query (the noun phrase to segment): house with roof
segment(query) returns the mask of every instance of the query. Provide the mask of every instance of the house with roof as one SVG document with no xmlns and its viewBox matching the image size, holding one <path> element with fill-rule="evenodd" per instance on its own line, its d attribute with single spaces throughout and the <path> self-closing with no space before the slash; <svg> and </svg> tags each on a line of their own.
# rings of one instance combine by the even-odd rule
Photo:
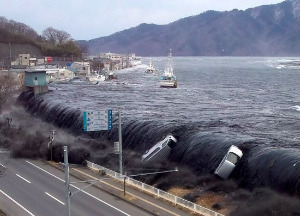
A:
<svg viewBox="0 0 300 216">
<path fill-rule="evenodd" d="M 32 89 L 35 95 L 37 94 L 44 93 L 48 92 L 48 84 L 46 80 L 46 70 L 33 70 L 29 71 L 25 71 L 25 87 L 28 89 Z"/>
</svg>

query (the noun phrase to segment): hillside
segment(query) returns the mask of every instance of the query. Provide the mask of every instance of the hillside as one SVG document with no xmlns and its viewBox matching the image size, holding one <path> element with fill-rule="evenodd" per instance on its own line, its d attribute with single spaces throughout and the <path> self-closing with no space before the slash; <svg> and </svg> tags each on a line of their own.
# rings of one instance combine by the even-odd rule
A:
<svg viewBox="0 0 300 216">
<path fill-rule="evenodd" d="M 287 0 L 279 4 L 262 6 L 245 10 L 246 11 L 236 10 L 222 12 L 212 11 L 205 12 L 196 16 L 187 17 L 166 25 L 144 24 L 119 32 L 106 37 L 102 37 L 86 41 L 78 41 L 79 44 L 84 44 L 88 46 L 91 54 L 97 54 L 101 52 L 108 52 L 125 53 L 132 52 L 142 56 L 165 56 L 171 47 L 175 56 L 197 56 L 199 55 L 208 56 L 300 56 L 300 0 Z"/>
<path fill-rule="evenodd" d="M 9 60 L 11 56 L 11 60 L 15 60 L 19 55 L 20 54 L 28 53 L 29 54 L 33 57 L 39 57 L 43 56 L 40 49 L 30 44 L 10 44 L 12 45 L 0 43 L 0 56 L 1 60 L 4 60 L 6 64 L 9 64 Z"/>
<path fill-rule="evenodd" d="M 37 34 L 37 32 L 29 26 L 25 24 L 11 20 L 5 18 L 0 16 L 0 54 L 1 64 L 8 65 L 10 64 L 10 60 L 13 60 L 17 58 L 19 54 L 27 53 L 32 55 L 31 56 L 39 57 L 44 56 L 55 56 L 60 57 L 64 56 L 69 57 L 73 56 L 76 57 L 81 57 L 83 49 L 77 46 L 73 40 L 70 34 L 66 32 L 61 30 L 57 30 L 51 27 L 44 30 L 42 35 Z"/>
</svg>

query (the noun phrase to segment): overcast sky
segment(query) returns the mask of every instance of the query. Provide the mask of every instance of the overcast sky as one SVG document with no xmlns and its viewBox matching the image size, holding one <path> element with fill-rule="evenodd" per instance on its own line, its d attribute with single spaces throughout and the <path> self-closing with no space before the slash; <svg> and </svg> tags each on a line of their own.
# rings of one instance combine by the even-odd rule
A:
<svg viewBox="0 0 300 216">
<path fill-rule="evenodd" d="M 167 24 L 182 18 L 199 14 L 208 10 L 223 11 L 229 11 L 233 9 L 243 10 L 262 5 L 277 4 L 285 0 L 0 0 L 0 15 L 7 19 L 23 23 L 33 28 L 37 33 L 42 34 L 42 31 L 49 27 L 68 32 L 76 40 L 88 40 L 112 34 L 138 25 L 142 23 Z"/>
</svg>

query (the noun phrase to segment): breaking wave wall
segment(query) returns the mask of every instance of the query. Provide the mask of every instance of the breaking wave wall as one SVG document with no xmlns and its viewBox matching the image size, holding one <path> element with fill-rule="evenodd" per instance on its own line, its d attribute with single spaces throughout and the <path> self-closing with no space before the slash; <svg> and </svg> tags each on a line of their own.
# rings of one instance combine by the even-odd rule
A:
<svg viewBox="0 0 300 216">
<path fill-rule="evenodd" d="M 263 187 L 268 187 L 294 195 L 300 195 L 300 150 L 296 148 L 289 148 L 277 147 L 275 142 L 262 139 L 256 139 L 252 137 L 239 134 L 216 133 L 212 133 L 202 130 L 203 126 L 201 123 L 185 124 L 175 123 L 167 123 L 158 120 L 154 121 L 144 121 L 124 118 L 122 127 L 123 143 L 123 148 L 133 150 L 141 155 L 154 144 L 163 138 L 168 134 L 173 134 L 179 141 L 172 150 L 170 157 L 171 161 L 189 166 L 193 171 L 199 175 L 213 173 L 216 168 L 231 145 L 236 145 L 242 150 L 244 155 L 231 176 L 235 179 L 242 185 L 248 188 Z M 19 100 L 31 114 L 35 115 L 50 123 L 70 131 L 76 135 L 84 135 L 83 128 L 82 111 L 77 109 L 66 107 L 59 104 L 50 104 L 45 102 L 42 96 L 34 96 L 31 91 L 22 93 L 19 97 Z M 105 135 L 109 140 L 118 140 L 118 129 L 115 125 L 111 131 L 92 132 L 84 133 L 95 139 Z"/>
</svg>

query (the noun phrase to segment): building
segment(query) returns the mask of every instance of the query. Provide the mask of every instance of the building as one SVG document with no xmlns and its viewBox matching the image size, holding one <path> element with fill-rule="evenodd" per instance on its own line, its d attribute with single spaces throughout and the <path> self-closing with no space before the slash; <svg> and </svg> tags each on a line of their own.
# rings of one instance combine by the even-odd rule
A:
<svg viewBox="0 0 300 216">
<path fill-rule="evenodd" d="M 76 75 L 81 75 L 90 76 L 91 71 L 90 70 L 90 63 L 88 62 L 73 62 L 71 65 L 70 69 L 74 71 Z"/>
<path fill-rule="evenodd" d="M 110 53 L 100 53 L 99 57 L 101 58 L 105 58 L 113 61 L 122 61 L 122 55 L 113 53 L 108 52 Z"/>
<path fill-rule="evenodd" d="M 57 81 L 70 80 L 74 79 L 75 75 L 76 74 L 72 71 L 65 68 L 64 69 L 60 69 L 56 68 L 58 69 L 45 69 L 46 71 L 46 79 L 47 83 L 53 82 Z"/>
<path fill-rule="evenodd" d="M 19 65 L 23 65 L 30 66 L 30 54 L 19 54 Z"/>
<path fill-rule="evenodd" d="M 35 95 L 38 94 L 48 92 L 48 84 L 46 80 L 46 71 L 44 70 L 35 70 L 31 71 L 25 71 L 25 85 L 27 89 L 33 89 Z"/>
<path fill-rule="evenodd" d="M 46 61 L 42 58 L 39 59 L 35 57 L 31 57 L 30 54 L 19 54 L 19 56 L 15 61 L 11 62 L 11 66 L 15 68 L 18 67 L 26 67 L 24 68 L 34 67 L 38 65 L 44 64 L 45 62 Z"/>
</svg>

